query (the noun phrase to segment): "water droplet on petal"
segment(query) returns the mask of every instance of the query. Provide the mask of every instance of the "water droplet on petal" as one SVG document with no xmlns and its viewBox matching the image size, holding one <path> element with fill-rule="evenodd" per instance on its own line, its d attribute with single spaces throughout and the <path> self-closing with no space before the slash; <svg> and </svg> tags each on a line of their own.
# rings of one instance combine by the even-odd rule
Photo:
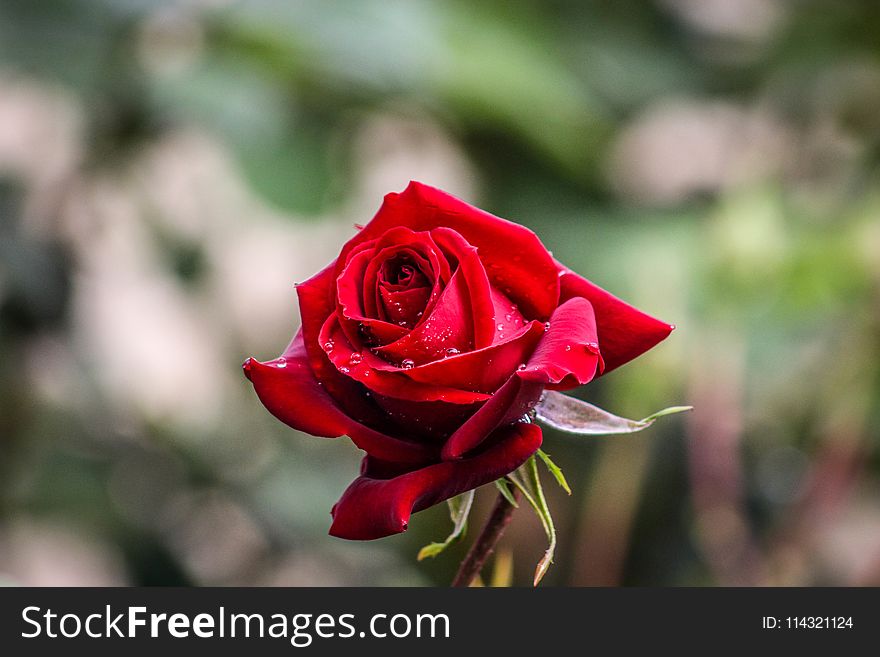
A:
<svg viewBox="0 0 880 657">
<path fill-rule="evenodd" d="M 458 354 L 461 352 L 456 348 L 452 347 L 445 349 L 445 353 L 447 357 L 449 356 L 453 356 Z"/>
<path fill-rule="evenodd" d="M 566 345 L 564 349 L 567 353 L 568 352 L 571 350 L 571 345 Z"/>
<path fill-rule="evenodd" d="M 363 359 L 362 354 L 355 352 L 350 355 L 349 360 L 349 364 L 353 365 L 357 365 L 361 363 Z"/>
<path fill-rule="evenodd" d="M 500 323 L 497 325 L 497 329 L 500 331 L 502 331 L 504 329 L 504 325 Z"/>
<path fill-rule="evenodd" d="M 410 369 L 414 367 L 415 365 L 414 361 L 411 359 L 404 359 L 401 363 L 401 367 L 404 369 Z"/>
<path fill-rule="evenodd" d="M 350 370 L 349 368 L 344 366 L 341 366 L 338 368 L 341 373 L 346 374 L 350 372 Z"/>
<path fill-rule="evenodd" d="M 523 363 L 518 366 L 518 371 L 524 371 L 527 367 L 525 363 Z"/>
<path fill-rule="evenodd" d="M 511 313 L 507 313 L 506 315 L 505 313 L 505 319 L 507 322 L 511 322 L 513 319 L 512 315 Z"/>
<path fill-rule="evenodd" d="M 276 367 L 279 368 L 285 368 L 287 367 L 287 363 L 285 357 L 281 357 L 277 359 L 276 363 Z"/>
<path fill-rule="evenodd" d="M 550 327 L 551 325 L 549 321 L 547 322 L 545 322 L 544 327 L 545 332 L 550 330 Z"/>
<path fill-rule="evenodd" d="M 323 348 L 326 353 L 331 353 L 334 348 L 334 343 L 332 340 L 328 340 L 328 341 L 324 343 Z"/>
</svg>

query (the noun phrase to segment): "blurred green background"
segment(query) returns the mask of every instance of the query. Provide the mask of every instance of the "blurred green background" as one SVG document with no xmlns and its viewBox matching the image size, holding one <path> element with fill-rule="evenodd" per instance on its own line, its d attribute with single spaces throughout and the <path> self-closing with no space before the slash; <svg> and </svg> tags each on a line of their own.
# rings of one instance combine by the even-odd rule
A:
<svg viewBox="0 0 880 657">
<path fill-rule="evenodd" d="M 0 0 L 0 579 L 9 584 L 441 585 L 449 582 L 466 543 L 429 562 L 415 563 L 417 548 L 446 535 L 450 525 L 443 505 L 416 515 L 408 534 L 365 544 L 327 537 L 330 507 L 357 471 L 360 453 L 345 440 L 319 440 L 291 431 L 265 413 L 239 369 L 244 357 L 274 358 L 299 324 L 293 286 L 326 264 L 387 193 L 419 179 L 534 229 L 562 262 L 679 329 L 647 356 L 576 393 L 616 413 L 638 418 L 665 406 L 689 402 L 697 410 L 630 437 L 586 440 L 546 432 L 545 448 L 563 468 L 575 492 L 570 499 L 546 481 L 561 540 L 546 585 L 880 585 L 880 4 L 873 0 L 586 0 L 448 1 Z M 496 581 L 526 585 L 545 545 L 539 523 L 522 509 L 503 542 Z M 495 489 L 480 490 L 472 526 L 484 518 Z"/>
</svg>

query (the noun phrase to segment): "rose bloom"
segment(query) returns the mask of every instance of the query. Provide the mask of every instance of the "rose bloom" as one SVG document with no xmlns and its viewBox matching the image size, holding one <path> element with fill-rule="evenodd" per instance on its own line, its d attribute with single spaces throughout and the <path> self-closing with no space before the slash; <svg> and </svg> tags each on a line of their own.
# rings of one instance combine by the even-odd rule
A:
<svg viewBox="0 0 880 657">
<path fill-rule="evenodd" d="M 637 310 L 558 263 L 531 230 L 483 211 L 434 188 L 413 181 L 402 193 L 389 193 L 375 217 L 345 244 L 337 259 L 297 288 L 303 325 L 281 356 L 267 363 L 248 358 L 243 367 L 264 406 L 275 416 L 297 430 L 323 437 L 348 436 L 365 454 L 360 473 L 333 508 L 330 535 L 349 539 L 374 539 L 407 530 L 410 514 L 497 479 L 520 467 L 542 444 L 542 430 L 527 417 L 545 390 L 569 390 L 626 363 L 664 339 L 673 327 Z"/>
</svg>

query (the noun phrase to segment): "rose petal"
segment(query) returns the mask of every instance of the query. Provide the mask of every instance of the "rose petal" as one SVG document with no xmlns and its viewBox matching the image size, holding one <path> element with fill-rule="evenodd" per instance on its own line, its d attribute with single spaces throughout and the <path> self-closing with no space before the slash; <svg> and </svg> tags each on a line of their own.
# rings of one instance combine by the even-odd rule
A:
<svg viewBox="0 0 880 657">
<path fill-rule="evenodd" d="M 558 263 L 560 273 L 561 291 L 560 302 L 574 298 L 581 297 L 586 299 L 592 304 L 596 317 L 598 337 L 606 373 L 630 361 L 651 348 L 667 337 L 675 327 L 656 319 L 633 307 Z"/>
<path fill-rule="evenodd" d="M 361 295 L 365 272 L 374 256 L 372 249 L 367 249 L 357 253 L 351 257 L 336 281 L 337 306 L 341 317 L 341 326 L 350 342 L 357 344 L 363 341 L 378 344 L 393 342 L 407 333 L 408 329 L 397 324 L 374 317 L 367 317 L 365 311 Z"/>
<path fill-rule="evenodd" d="M 491 296 L 494 310 L 493 333 L 493 337 L 492 342 L 500 342 L 505 340 L 505 336 L 509 336 L 520 331 L 527 322 L 516 305 L 506 295 L 492 287 Z"/>
<path fill-rule="evenodd" d="M 418 511 L 502 477 L 521 465 L 540 447 L 542 440 L 541 430 L 537 425 L 518 423 L 498 430 L 492 437 L 494 444 L 481 454 L 459 461 L 438 463 L 388 479 L 376 478 L 368 465 L 365 470 L 374 476 L 365 474 L 357 478 L 347 489 L 332 510 L 333 521 L 329 533 L 340 538 L 356 540 L 370 540 L 406 531 L 411 513 Z"/>
<path fill-rule="evenodd" d="M 403 226 L 399 226 L 389 230 L 378 238 L 363 243 L 371 245 L 370 250 L 373 255 L 362 277 L 365 316 L 389 319 L 383 316 L 378 288 L 381 272 L 386 262 L 396 257 L 405 256 L 412 259 L 431 284 L 431 294 L 426 311 L 428 311 L 451 276 L 450 266 L 428 232 L 415 232 Z M 347 262 L 352 255 L 362 249 L 361 245 L 355 246 L 351 251 L 347 250 L 351 240 L 343 249 Z"/>
<path fill-rule="evenodd" d="M 467 286 L 467 294 L 465 298 L 473 325 L 472 340 L 475 349 L 490 345 L 495 334 L 495 314 L 492 299 L 492 291 L 486 271 L 475 247 L 471 245 L 457 232 L 444 226 L 431 231 L 431 235 L 438 246 L 459 264 L 456 272 Z"/>
<path fill-rule="evenodd" d="M 300 307 L 302 339 L 314 377 L 324 385 L 330 395 L 336 399 L 341 399 L 351 391 L 350 382 L 340 374 L 330 361 L 319 339 L 322 328 L 328 317 L 336 313 L 336 260 L 308 280 L 296 286 Z"/>
<path fill-rule="evenodd" d="M 426 440 L 440 445 L 479 408 L 481 402 L 470 404 L 455 404 L 444 401 L 417 401 L 396 399 L 373 392 L 372 397 L 376 404 L 386 412 L 388 423 L 394 427 L 394 435 L 405 435 L 414 440 Z"/>
<path fill-rule="evenodd" d="M 422 322 L 411 331 L 396 341 L 376 348 L 375 352 L 391 363 L 401 364 L 408 360 L 414 365 L 436 360 L 446 355 L 448 349 L 456 349 L 461 352 L 471 350 L 473 346 L 473 331 L 474 323 L 468 298 L 469 290 L 463 271 L 458 268 L 442 292 L 429 316 L 422 318 Z"/>
<path fill-rule="evenodd" d="M 520 374 L 525 379 L 543 382 L 550 388 L 563 390 L 586 384 L 596 376 L 598 367 L 602 360 L 604 345 L 598 343 L 596 320 L 591 304 L 583 298 L 577 297 L 567 301 L 560 306 L 551 318 L 549 328 L 535 349 L 526 367 Z"/>
<path fill-rule="evenodd" d="M 405 374 L 415 381 L 490 393 L 496 391 L 519 366 L 526 363 L 545 332 L 544 325 L 540 322 L 532 322 L 509 334 L 505 340 L 485 348 L 455 355 L 407 370 Z"/>
<path fill-rule="evenodd" d="M 581 298 L 575 298 L 561 305 L 552 316 L 549 329 L 540 341 L 523 370 L 519 370 L 466 422 L 454 433 L 443 447 L 442 456 L 444 460 L 457 459 L 479 446 L 494 429 L 515 420 L 531 410 L 546 387 L 586 384 L 594 377 L 600 361 L 594 317 L 590 303 Z"/>
<path fill-rule="evenodd" d="M 413 181 L 403 192 L 386 195 L 383 204 L 373 219 L 344 248 L 343 255 L 362 242 L 379 237 L 391 227 L 405 226 L 418 231 L 430 230 L 443 226 L 453 229 L 478 250 L 492 285 L 507 294 L 528 318 L 546 321 L 556 307 L 559 296 L 559 283 L 557 269 L 551 256 L 534 233 L 525 227 L 494 216 L 435 188 Z"/>
<path fill-rule="evenodd" d="M 405 376 L 404 371 L 399 369 L 386 370 L 388 363 L 373 354 L 370 350 L 358 351 L 353 348 L 342 331 L 337 316 L 331 316 L 325 324 L 320 335 L 320 341 L 333 342 L 334 348 L 328 355 L 332 363 L 340 374 L 354 381 L 360 382 L 371 391 L 390 397 L 414 401 L 446 401 L 451 403 L 468 404 L 484 401 L 490 397 L 486 394 L 431 384 L 417 383 Z"/>
<path fill-rule="evenodd" d="M 389 321 L 403 327 L 414 327 L 425 312 L 431 293 L 431 288 L 419 287 L 397 291 L 390 291 L 382 285 L 379 290 L 383 308 Z"/>
<path fill-rule="evenodd" d="M 413 463 L 423 463 L 435 454 L 437 450 L 426 445 L 395 438 L 370 428 L 354 419 L 357 414 L 370 415 L 370 410 L 352 408 L 343 410 L 318 382 L 312 373 L 299 332 L 282 357 L 264 363 L 248 358 L 243 367 L 261 401 L 270 412 L 283 422 L 296 429 L 316 436 L 333 437 L 348 435 L 357 446 L 378 458 Z"/>
</svg>

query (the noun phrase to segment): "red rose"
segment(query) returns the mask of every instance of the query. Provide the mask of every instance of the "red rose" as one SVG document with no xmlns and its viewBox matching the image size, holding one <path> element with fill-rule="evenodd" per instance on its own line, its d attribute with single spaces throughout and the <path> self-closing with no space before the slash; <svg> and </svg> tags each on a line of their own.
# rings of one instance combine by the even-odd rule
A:
<svg viewBox="0 0 880 657">
<path fill-rule="evenodd" d="M 388 194 L 376 216 L 345 245 L 336 261 L 297 288 L 303 325 L 281 357 L 262 363 L 249 358 L 243 366 L 266 409 L 293 428 L 322 437 L 348 436 L 365 454 L 359 475 L 333 507 L 330 534 L 347 539 L 373 539 L 404 531 L 412 513 L 499 478 L 519 467 L 542 445 L 540 427 L 522 420 L 546 389 L 569 390 L 636 357 L 665 338 L 673 327 L 642 313 L 557 263 L 532 231 L 479 210 L 439 190 L 412 181 L 404 192 Z"/>
</svg>

